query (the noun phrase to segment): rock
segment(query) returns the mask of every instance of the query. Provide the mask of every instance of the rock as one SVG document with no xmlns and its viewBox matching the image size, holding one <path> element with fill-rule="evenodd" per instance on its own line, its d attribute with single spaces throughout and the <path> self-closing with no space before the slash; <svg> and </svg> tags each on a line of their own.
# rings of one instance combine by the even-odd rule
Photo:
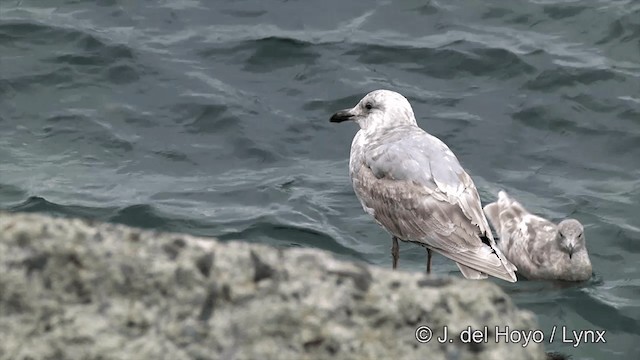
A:
<svg viewBox="0 0 640 360">
<path fill-rule="evenodd" d="M 437 278 L 337 260 L 327 252 L 313 249 L 278 249 L 262 245 L 237 242 L 222 243 L 215 240 L 184 235 L 139 230 L 117 225 L 96 223 L 75 219 L 57 219 L 41 215 L 0 213 L 0 359 L 325 359 L 329 358 L 352 359 L 545 359 L 542 344 L 494 342 L 494 329 L 528 330 L 537 328 L 531 313 L 517 309 L 498 286 L 488 281 L 471 281 L 455 278 Z M 482 330 L 488 328 L 488 342 L 464 343 L 457 335 L 464 330 Z M 419 326 L 430 326 L 434 336 L 429 343 L 419 343 L 414 336 Z M 446 325 L 452 342 L 436 342 Z"/>
</svg>

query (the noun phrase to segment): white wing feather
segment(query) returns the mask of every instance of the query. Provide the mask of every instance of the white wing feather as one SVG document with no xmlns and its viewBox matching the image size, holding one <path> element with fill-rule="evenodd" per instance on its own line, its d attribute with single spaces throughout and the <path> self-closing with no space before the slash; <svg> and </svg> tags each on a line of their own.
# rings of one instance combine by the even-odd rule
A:
<svg viewBox="0 0 640 360">
<path fill-rule="evenodd" d="M 376 220 L 392 234 L 402 239 L 419 242 L 457 262 L 464 276 L 470 278 L 484 278 L 488 274 L 512 282 L 516 282 L 515 266 L 508 261 L 496 246 L 482 209 L 479 196 L 472 180 L 460 165 L 456 157 L 444 143 L 415 126 L 400 126 L 383 133 L 384 138 L 377 139 L 368 136 L 365 143 L 362 133 L 357 134 L 352 145 L 350 171 L 355 191 L 363 206 L 371 211 Z"/>
</svg>

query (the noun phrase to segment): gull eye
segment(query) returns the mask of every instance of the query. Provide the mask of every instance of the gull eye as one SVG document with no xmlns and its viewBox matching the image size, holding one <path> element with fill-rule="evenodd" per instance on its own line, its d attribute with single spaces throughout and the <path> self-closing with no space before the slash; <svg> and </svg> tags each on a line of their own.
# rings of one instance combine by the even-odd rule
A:
<svg viewBox="0 0 640 360">
<path fill-rule="evenodd" d="M 367 102 L 365 105 L 365 107 L 367 110 L 371 110 L 373 107 L 372 103 L 371 102 Z"/>
<path fill-rule="evenodd" d="M 561 232 L 559 232 L 559 234 L 560 238 L 564 238 L 565 237 L 563 233 Z"/>
</svg>

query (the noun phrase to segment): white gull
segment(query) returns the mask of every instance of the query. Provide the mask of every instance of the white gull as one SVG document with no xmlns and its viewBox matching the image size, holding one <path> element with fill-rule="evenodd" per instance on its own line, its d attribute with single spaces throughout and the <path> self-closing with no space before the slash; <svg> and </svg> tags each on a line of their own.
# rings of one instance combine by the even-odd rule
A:
<svg viewBox="0 0 640 360">
<path fill-rule="evenodd" d="M 456 157 L 442 141 L 418 127 L 411 105 L 403 95 L 387 90 L 376 90 L 366 95 L 355 107 L 336 112 L 331 118 L 330 122 L 354 121 L 361 127 L 352 141 L 349 168 L 354 190 L 365 211 L 392 235 L 393 269 L 397 267 L 398 255 L 398 240 L 418 243 L 428 249 L 427 272 L 430 273 L 431 249 L 456 262 L 463 275 L 470 279 L 483 279 L 490 275 L 511 282 L 516 282 L 515 266 L 507 260 L 496 246 L 487 221 L 484 215 L 477 190 L 472 180 L 459 163 Z"/>
</svg>

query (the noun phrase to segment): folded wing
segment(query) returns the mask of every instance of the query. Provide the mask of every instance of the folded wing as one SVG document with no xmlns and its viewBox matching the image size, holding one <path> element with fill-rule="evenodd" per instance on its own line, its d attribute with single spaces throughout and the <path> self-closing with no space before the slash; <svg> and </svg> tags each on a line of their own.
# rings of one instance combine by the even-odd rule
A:
<svg viewBox="0 0 640 360">
<path fill-rule="evenodd" d="M 364 160 L 355 170 L 353 176 L 354 188 L 363 206 L 391 233 L 403 239 L 424 243 L 432 249 L 457 262 L 464 275 L 471 278 L 482 278 L 488 274 L 509 281 L 516 281 L 514 266 L 506 260 L 496 246 L 482 209 L 478 193 L 470 177 L 460 165 L 456 157 L 444 143 L 416 127 L 400 127 L 385 134 L 385 141 L 372 142 L 364 151 Z"/>
<path fill-rule="evenodd" d="M 557 226 L 548 220 L 530 213 L 517 201 L 512 198 L 504 191 L 499 191 L 498 200 L 485 206 L 484 212 L 500 237 L 498 246 L 502 252 L 526 274 L 537 272 L 539 267 L 544 267 L 549 258 L 547 254 L 548 248 L 547 244 L 555 238 Z"/>
</svg>

